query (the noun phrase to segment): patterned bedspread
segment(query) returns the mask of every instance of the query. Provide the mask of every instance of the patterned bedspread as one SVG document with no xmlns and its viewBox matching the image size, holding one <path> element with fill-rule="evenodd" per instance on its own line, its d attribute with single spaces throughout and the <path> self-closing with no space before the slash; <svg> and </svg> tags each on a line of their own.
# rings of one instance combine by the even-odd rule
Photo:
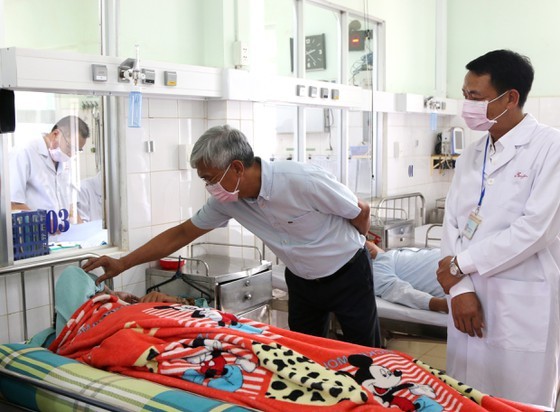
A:
<svg viewBox="0 0 560 412">
<path fill-rule="evenodd" d="M 260 410 L 273 411 L 297 410 L 308 411 L 331 408 L 337 411 L 354 410 L 374 411 L 387 409 L 409 411 L 468 411 L 491 410 L 500 411 L 531 410 L 480 393 L 434 371 L 399 352 L 367 347 L 305 335 L 244 319 L 212 309 L 174 304 L 148 303 L 127 305 L 112 296 L 102 295 L 87 301 L 75 314 L 50 348 L 55 353 L 72 358 L 97 368 L 148 380 L 226 402 Z M 445 383 L 441 378 L 448 380 L 456 389 Z"/>
<path fill-rule="evenodd" d="M 113 410 L 140 411 L 231 412 L 248 411 L 243 407 L 207 398 L 145 380 L 133 378 L 100 370 L 70 359 L 55 354 L 44 348 L 22 344 L 0 344 L 0 367 L 16 374 L 54 386 L 68 392 L 81 395 L 88 399 L 87 404 L 91 405 L 94 400 L 110 406 Z M 0 398 L 29 410 L 49 412 L 100 410 L 86 407 L 84 401 L 67 398 L 63 395 L 22 383 L 11 378 L 0 376 Z M 0 401 L 0 411 L 2 406 Z"/>
</svg>

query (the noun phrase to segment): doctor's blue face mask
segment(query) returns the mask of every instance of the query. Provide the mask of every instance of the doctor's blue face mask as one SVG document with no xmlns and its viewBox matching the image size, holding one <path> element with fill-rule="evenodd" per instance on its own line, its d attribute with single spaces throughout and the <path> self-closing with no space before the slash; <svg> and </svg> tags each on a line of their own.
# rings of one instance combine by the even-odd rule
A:
<svg viewBox="0 0 560 412">
<path fill-rule="evenodd" d="M 497 119 L 504 115 L 508 110 L 507 108 L 499 115 L 493 119 L 487 119 L 487 108 L 489 104 L 496 101 L 509 92 L 508 90 L 490 101 L 479 101 L 467 99 L 463 102 L 462 116 L 470 130 L 483 131 L 488 131 L 493 125 L 497 123 Z"/>
</svg>

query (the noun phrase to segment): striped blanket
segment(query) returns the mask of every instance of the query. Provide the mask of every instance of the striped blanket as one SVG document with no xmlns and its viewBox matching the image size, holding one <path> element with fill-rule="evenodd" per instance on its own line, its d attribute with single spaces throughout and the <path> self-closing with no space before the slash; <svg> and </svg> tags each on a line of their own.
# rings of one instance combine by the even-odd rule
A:
<svg viewBox="0 0 560 412">
<path fill-rule="evenodd" d="M 75 314 L 49 349 L 63 356 L 73 358 L 97 368 L 145 379 L 221 401 L 266 411 L 283 411 L 295 408 L 302 411 L 312 411 L 329 408 L 339 411 L 372 411 L 396 408 L 405 411 L 471 411 L 492 410 L 499 411 L 530 410 L 484 395 L 458 384 L 470 398 L 464 396 L 422 365 L 418 364 L 409 355 L 387 350 L 367 347 L 305 335 L 244 319 L 212 309 L 175 304 L 149 303 L 126 305 L 112 296 L 102 295 L 87 301 Z"/>
<path fill-rule="evenodd" d="M 96 400 L 100 406 L 109 405 L 115 410 L 140 411 L 180 411 L 239 412 L 248 410 L 242 407 L 203 397 L 180 390 L 167 387 L 150 381 L 132 378 L 96 369 L 71 359 L 57 355 L 43 348 L 20 344 L 0 345 L 0 367 L 14 373 L 55 386 L 63 391 L 81 395 L 89 401 L 74 400 L 56 393 L 19 382 L 11 378 L 0 375 L 0 398 L 17 405 L 36 411 L 70 411 L 89 410 L 84 405 L 90 405 Z"/>
</svg>

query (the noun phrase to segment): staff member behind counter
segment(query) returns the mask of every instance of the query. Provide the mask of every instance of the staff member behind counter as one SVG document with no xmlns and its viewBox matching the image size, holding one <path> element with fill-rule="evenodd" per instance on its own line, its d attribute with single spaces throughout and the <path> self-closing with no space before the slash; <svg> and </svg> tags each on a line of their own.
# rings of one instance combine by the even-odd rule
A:
<svg viewBox="0 0 560 412">
<path fill-rule="evenodd" d="M 87 124 L 77 116 L 66 116 L 58 121 L 53 127 L 50 133 L 32 140 L 27 146 L 17 148 L 10 153 L 10 179 L 11 205 L 13 210 L 34 210 L 41 209 L 58 211 L 62 209 L 70 210 L 71 202 L 71 194 L 70 171 L 66 162 L 85 146 L 90 133 Z"/>
<path fill-rule="evenodd" d="M 224 227 L 232 217 L 261 239 L 286 265 L 285 275 L 289 293 L 289 325 L 291 330 L 317 336 L 327 336 L 329 312 L 335 313 L 347 341 L 368 346 L 380 346 L 380 337 L 369 255 L 364 247 L 366 233 L 370 223 L 369 205 L 357 199 L 355 195 L 325 170 L 313 165 L 288 161 L 269 162 L 254 156 L 252 149 L 243 133 L 226 125 L 211 128 L 198 139 L 192 150 L 191 165 L 205 182 L 208 192 L 212 195 L 204 206 L 190 219 L 164 232 L 131 253 L 119 259 L 104 256 L 90 260 L 82 267 L 86 272 L 102 266 L 105 272 L 97 281 L 113 277 L 136 265 L 165 257 L 215 228 Z"/>
</svg>

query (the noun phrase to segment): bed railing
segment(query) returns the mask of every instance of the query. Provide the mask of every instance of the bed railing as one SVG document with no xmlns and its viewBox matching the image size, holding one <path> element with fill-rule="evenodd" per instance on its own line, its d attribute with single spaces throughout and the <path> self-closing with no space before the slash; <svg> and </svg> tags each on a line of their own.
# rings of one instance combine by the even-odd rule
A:
<svg viewBox="0 0 560 412">
<path fill-rule="evenodd" d="M 89 408 L 83 408 L 88 411 L 90 406 L 94 406 L 102 409 L 103 410 L 114 412 L 126 412 L 130 410 L 113 405 L 90 396 L 86 396 L 79 393 L 73 392 L 53 384 L 45 380 L 40 380 L 32 377 L 19 374 L 4 368 L 0 368 L 0 375 L 5 379 L 12 379 L 19 384 L 30 385 L 58 395 L 65 396 L 70 399 L 79 401 Z M 10 405 L 10 411 L 28 411 L 30 410 L 11 403 L 4 403 L 4 399 L 0 399 L 0 405 Z"/>
<path fill-rule="evenodd" d="M 372 219 L 377 219 L 381 222 L 385 222 L 389 220 L 399 219 L 404 220 L 413 220 L 415 227 L 423 225 L 425 222 L 425 200 L 423 195 L 418 192 L 383 197 L 372 203 L 371 210 Z"/>
<path fill-rule="evenodd" d="M 439 245 L 441 241 L 442 231 L 441 233 L 442 228 L 442 224 L 441 223 L 437 223 L 429 226 L 426 232 L 425 241 L 425 247 L 431 247 L 437 244 L 439 247 Z"/>
<path fill-rule="evenodd" d="M 13 266 L 5 267 L 0 268 L 0 276 L 5 276 L 19 273 L 20 274 L 22 302 L 23 324 L 24 340 L 28 340 L 29 336 L 27 317 L 27 311 L 26 286 L 25 282 L 26 272 L 49 267 L 50 275 L 51 298 L 53 314 L 53 323 L 54 321 L 54 304 L 55 300 L 54 296 L 55 274 L 55 268 L 63 265 L 76 263 L 80 264 L 84 260 L 94 257 L 98 257 L 99 255 L 92 253 L 84 253 L 84 254 L 56 257 L 51 259 L 32 262 L 23 262 Z M 108 280 L 107 285 L 112 288 L 112 280 Z"/>
</svg>

